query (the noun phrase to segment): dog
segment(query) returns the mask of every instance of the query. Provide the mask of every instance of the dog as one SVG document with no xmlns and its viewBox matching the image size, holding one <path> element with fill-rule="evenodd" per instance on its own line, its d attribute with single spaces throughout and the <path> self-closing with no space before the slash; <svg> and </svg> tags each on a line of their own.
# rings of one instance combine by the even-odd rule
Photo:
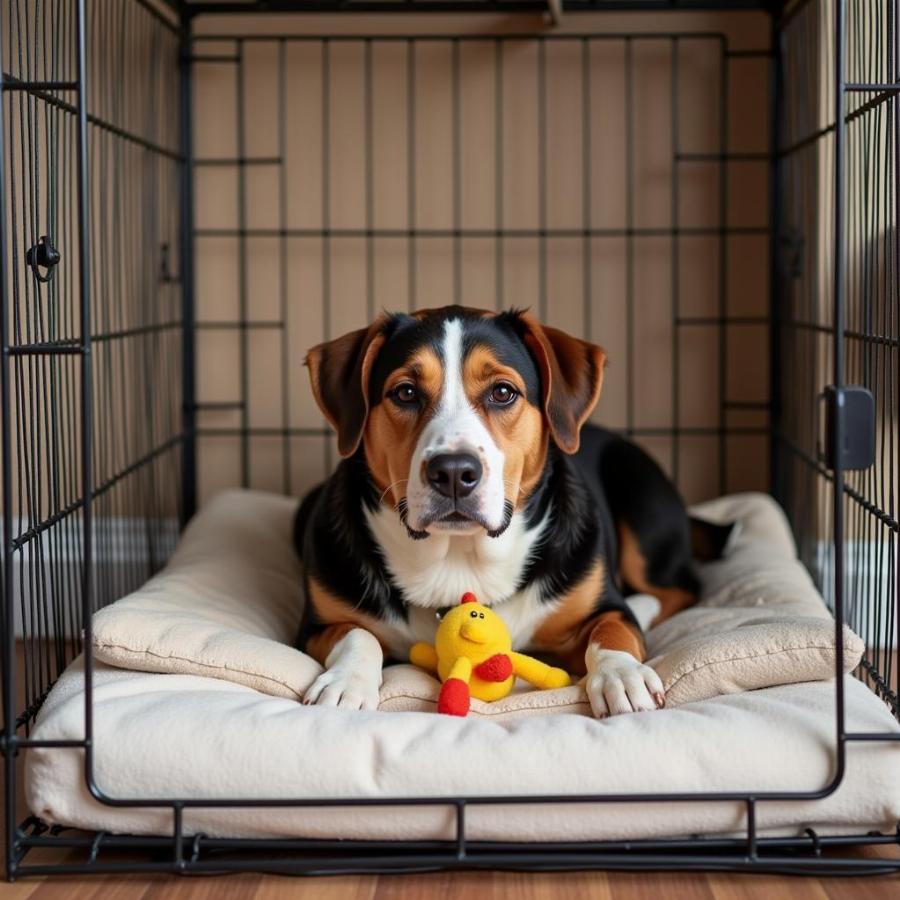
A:
<svg viewBox="0 0 900 900">
<path fill-rule="evenodd" d="M 383 315 L 370 326 L 310 349 L 306 361 L 316 402 L 335 431 L 342 460 L 332 475 L 303 498 L 295 520 L 294 541 L 303 564 L 306 600 L 297 645 L 326 667 L 304 696 L 304 702 L 350 709 L 376 709 L 385 659 L 406 662 L 412 643 L 432 640 L 440 613 L 469 591 L 502 616 L 512 635 L 514 648 L 552 658 L 583 681 L 595 717 L 662 708 L 665 702 L 663 683 L 646 661 L 644 629 L 696 603 L 699 586 L 693 559 L 719 556 L 729 529 L 691 520 L 674 485 L 645 451 L 616 433 L 586 424 L 600 396 L 607 360 L 603 348 L 541 324 L 526 311 L 491 312 L 454 306 L 408 314 Z"/>
</svg>

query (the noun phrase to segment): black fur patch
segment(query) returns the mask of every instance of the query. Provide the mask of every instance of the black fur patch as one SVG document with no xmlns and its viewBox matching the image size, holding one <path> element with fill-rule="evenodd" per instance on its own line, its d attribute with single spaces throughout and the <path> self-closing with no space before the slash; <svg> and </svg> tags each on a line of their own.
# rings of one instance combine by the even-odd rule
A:
<svg viewBox="0 0 900 900">
<path fill-rule="evenodd" d="M 295 526 L 295 539 L 304 563 L 304 576 L 313 578 L 335 596 L 346 599 L 350 605 L 377 618 L 389 611 L 405 619 L 408 612 L 401 593 L 391 580 L 378 546 L 372 537 L 363 514 L 362 503 L 374 510 L 378 508 L 379 494 L 368 472 L 362 450 L 352 457 L 341 462 L 330 479 L 314 491 L 301 507 Z M 300 631 L 308 637 L 319 626 L 311 603 L 307 603 Z"/>
<path fill-rule="evenodd" d="M 520 590 L 536 580 L 543 581 L 541 596 L 547 601 L 565 593 L 583 580 L 602 552 L 599 510 L 591 508 L 587 491 L 567 457 L 555 446 L 551 445 L 544 471 L 537 487 L 528 502 L 525 513 L 528 528 L 536 527 L 549 511 L 550 519 L 542 535 L 539 552 L 533 556 L 524 571 L 519 586 Z"/>
</svg>

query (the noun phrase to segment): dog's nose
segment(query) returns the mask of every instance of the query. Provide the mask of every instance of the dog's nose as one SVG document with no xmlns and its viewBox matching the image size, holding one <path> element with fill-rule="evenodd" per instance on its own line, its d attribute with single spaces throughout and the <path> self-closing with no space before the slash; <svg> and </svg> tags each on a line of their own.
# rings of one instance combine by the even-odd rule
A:
<svg viewBox="0 0 900 900">
<path fill-rule="evenodd" d="M 477 457 L 468 453 L 435 454 L 426 464 L 426 476 L 432 487 L 443 496 L 456 500 L 466 497 L 472 493 L 482 479 L 483 469 Z"/>
</svg>

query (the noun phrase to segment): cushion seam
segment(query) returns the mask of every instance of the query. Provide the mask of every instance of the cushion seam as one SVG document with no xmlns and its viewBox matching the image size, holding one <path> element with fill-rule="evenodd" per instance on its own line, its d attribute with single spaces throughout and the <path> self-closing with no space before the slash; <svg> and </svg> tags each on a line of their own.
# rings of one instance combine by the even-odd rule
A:
<svg viewBox="0 0 900 900">
<path fill-rule="evenodd" d="M 471 711 L 473 715 L 488 717 L 502 715 L 519 713 L 531 709 L 546 710 L 578 705 L 589 705 L 589 700 L 585 699 L 579 699 L 574 701 L 546 706 L 538 707 L 526 707 L 524 709 L 514 709 L 483 712 L 479 710 L 475 710 Z M 420 702 L 425 702 L 430 704 L 436 706 L 438 701 L 435 699 L 402 693 L 400 694 L 392 694 L 386 697 L 379 699 L 379 711 L 381 708 L 381 704 L 394 700 L 401 699 L 412 700 Z M 408 710 L 413 712 L 418 710 Z"/>
<path fill-rule="evenodd" d="M 791 652 L 809 650 L 835 650 L 834 644 L 827 645 L 806 645 L 794 647 L 785 647 L 762 653 L 757 653 L 741 657 L 731 657 L 709 661 L 695 666 L 677 675 L 674 681 L 670 682 L 666 690 L 667 691 L 684 678 L 700 670 L 711 666 L 736 662 L 741 662 L 754 659 Z M 817 681 L 828 679 L 813 679 Z"/>
<path fill-rule="evenodd" d="M 172 654 L 161 654 L 148 649 L 137 650 L 121 645 L 106 643 L 94 643 L 94 650 L 102 652 L 108 649 L 139 655 L 144 654 L 163 660 L 175 660 L 208 669 L 238 673 L 250 677 L 254 677 L 280 685 L 290 691 L 299 698 L 303 696 L 293 686 L 277 678 L 264 674 L 226 665 L 213 664 Z M 160 673 L 153 670 L 153 674 L 176 674 L 174 673 Z"/>
</svg>

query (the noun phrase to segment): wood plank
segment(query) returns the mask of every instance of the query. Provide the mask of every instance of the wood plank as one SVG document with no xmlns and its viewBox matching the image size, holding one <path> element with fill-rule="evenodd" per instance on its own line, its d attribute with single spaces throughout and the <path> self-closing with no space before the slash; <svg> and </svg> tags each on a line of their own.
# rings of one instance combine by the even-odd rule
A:
<svg viewBox="0 0 900 900">
<path fill-rule="evenodd" d="M 613 900 L 606 872 L 576 872 L 570 873 L 494 873 L 494 891 L 491 896 L 497 900 L 555 900 L 562 895 L 569 900 Z"/>
<path fill-rule="evenodd" d="M 615 872 L 608 875 L 609 886 L 614 900 L 715 900 L 704 873 L 628 872 Z"/>
<path fill-rule="evenodd" d="M 858 900 L 863 896 L 867 900 L 896 900 L 900 895 L 900 879 L 896 876 L 871 876 L 862 878 L 835 878 L 823 881 L 823 889 L 829 900 Z"/>
<path fill-rule="evenodd" d="M 738 876 L 719 873 L 709 873 L 706 878 L 715 900 L 773 900 L 783 896 L 792 900 L 829 900 L 821 882 L 817 878 L 797 877 L 790 878 L 764 875 L 750 875 Z"/>
<path fill-rule="evenodd" d="M 149 884 L 145 877 L 95 876 L 53 876 L 41 881 L 34 881 L 35 889 L 28 900 L 142 900 Z"/>
<path fill-rule="evenodd" d="M 374 900 L 379 876 L 286 877 L 282 876 L 268 875 L 262 877 L 251 900 L 282 900 L 289 897 L 293 900 Z"/>
<path fill-rule="evenodd" d="M 246 900 L 254 895 L 264 877 L 256 873 L 210 876 L 201 876 L 159 877 L 145 884 L 145 889 L 141 895 L 141 900 Z M 284 880 L 286 897 L 288 888 L 296 886 L 296 882 Z M 127 880 L 123 878 L 122 883 L 127 885 Z M 291 890 L 291 897 L 296 895 Z"/>
<path fill-rule="evenodd" d="M 34 879 L 29 879 L 16 882 L 11 884 L 4 882 L 0 882 L 0 897 L 3 900 L 28 900 L 37 888 L 41 885 L 41 881 Z"/>
<path fill-rule="evenodd" d="M 462 900 L 476 896 L 481 900 L 555 900 L 562 895 L 568 900 L 613 900 L 605 873 L 523 873 L 491 871 L 479 872 L 452 872 L 410 876 L 379 876 L 374 900 L 419 900 L 424 896 L 446 900 Z"/>
</svg>

